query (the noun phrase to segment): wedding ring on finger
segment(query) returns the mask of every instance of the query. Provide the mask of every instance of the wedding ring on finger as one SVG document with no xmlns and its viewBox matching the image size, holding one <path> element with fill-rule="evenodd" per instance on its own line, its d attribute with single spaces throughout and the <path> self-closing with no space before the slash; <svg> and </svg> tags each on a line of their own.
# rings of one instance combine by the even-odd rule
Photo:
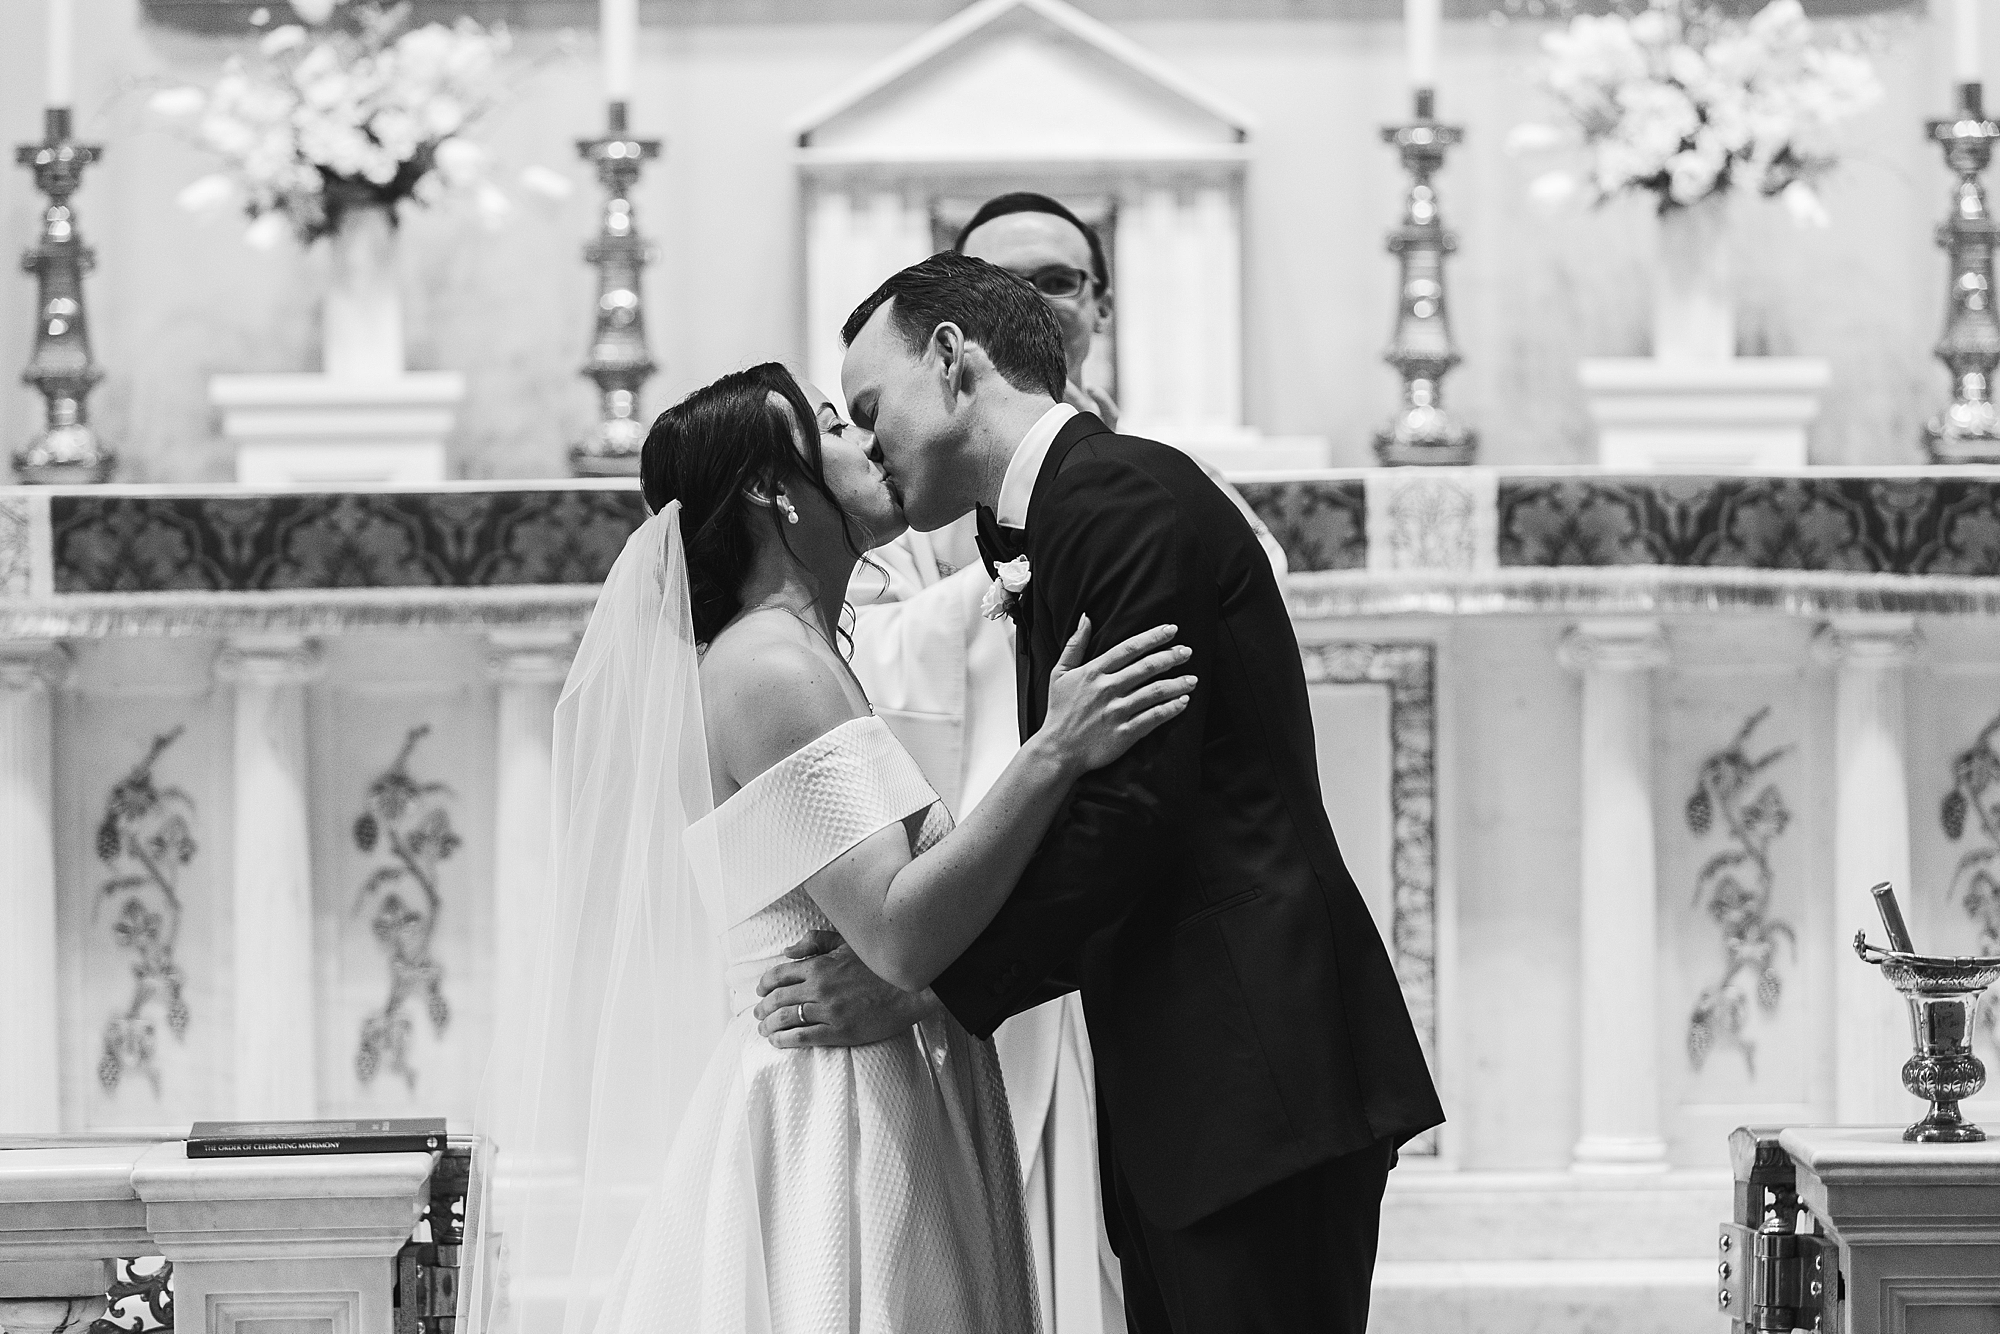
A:
<svg viewBox="0 0 2000 1334">
<path fill-rule="evenodd" d="M 804 1010 L 804 1002 L 794 1005 L 795 1013 L 795 1022 L 793 1027 L 802 1027 L 806 1026 L 806 1022 Z"/>
</svg>

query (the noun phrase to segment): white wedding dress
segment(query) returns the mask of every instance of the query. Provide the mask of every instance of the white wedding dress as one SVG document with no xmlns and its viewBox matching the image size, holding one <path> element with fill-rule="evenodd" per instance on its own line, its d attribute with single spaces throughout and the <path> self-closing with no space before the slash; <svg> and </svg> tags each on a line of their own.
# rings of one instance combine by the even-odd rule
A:
<svg viewBox="0 0 2000 1334">
<path fill-rule="evenodd" d="M 866 837 L 898 824 L 919 829 L 915 850 L 929 849 L 951 829 L 949 812 L 885 723 L 871 715 L 832 728 L 716 806 L 712 792 L 680 506 L 672 502 L 633 533 L 604 584 L 555 711 L 550 878 L 531 922 L 533 970 L 513 989 L 482 1082 L 457 1327 L 482 1334 L 1036 1334 L 1037 1300 L 1010 1113 L 995 1052 L 943 1014 L 891 1040 L 865 1047 L 777 1050 L 760 1034 L 753 1013 L 758 977 L 807 931 L 832 926 L 800 885 Z"/>
<path fill-rule="evenodd" d="M 756 980 L 805 932 L 832 926 L 799 884 L 879 829 L 922 813 L 920 853 L 950 832 L 950 815 L 885 723 L 872 716 L 841 724 L 771 768 L 686 829 L 689 862 L 704 902 L 724 906 L 723 950 L 734 1013 L 691 1101 L 606 1296 L 595 1334 L 1032 1334 L 1038 1319 L 1017 1155 L 995 1050 L 943 1014 L 894 1039 L 864 1047 L 779 1050 L 760 1035 L 753 1013 Z"/>
</svg>

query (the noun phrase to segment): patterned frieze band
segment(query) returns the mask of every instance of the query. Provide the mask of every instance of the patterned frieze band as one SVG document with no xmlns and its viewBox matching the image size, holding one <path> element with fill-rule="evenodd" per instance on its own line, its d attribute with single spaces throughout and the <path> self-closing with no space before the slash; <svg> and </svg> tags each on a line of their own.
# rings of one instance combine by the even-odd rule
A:
<svg viewBox="0 0 2000 1334">
<path fill-rule="evenodd" d="M 1973 578 L 2000 576 L 2000 478 L 1960 469 L 1910 469 L 1881 474 L 1584 475 L 1558 470 L 1433 468 L 1334 471 L 1278 480 L 1245 479 L 1240 488 L 1285 547 L 1293 573 L 1480 574 L 1523 568 L 1657 567 Z M 598 583 L 645 510 L 630 483 L 555 483 L 404 491 L 245 493 L 241 491 L 103 487 L 86 491 L 0 489 L 0 602 L 101 595 L 563 587 Z"/>
</svg>

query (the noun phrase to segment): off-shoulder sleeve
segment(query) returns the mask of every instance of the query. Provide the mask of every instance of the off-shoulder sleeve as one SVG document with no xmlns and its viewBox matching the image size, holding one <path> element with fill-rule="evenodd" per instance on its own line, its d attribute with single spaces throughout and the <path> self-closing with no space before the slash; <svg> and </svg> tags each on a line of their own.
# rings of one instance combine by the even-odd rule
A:
<svg viewBox="0 0 2000 1334">
<path fill-rule="evenodd" d="M 935 804 L 939 798 L 915 762 L 881 720 L 872 716 L 841 724 L 774 765 L 686 831 L 686 852 L 717 932 L 736 925 L 784 895 L 869 836 Z"/>
</svg>

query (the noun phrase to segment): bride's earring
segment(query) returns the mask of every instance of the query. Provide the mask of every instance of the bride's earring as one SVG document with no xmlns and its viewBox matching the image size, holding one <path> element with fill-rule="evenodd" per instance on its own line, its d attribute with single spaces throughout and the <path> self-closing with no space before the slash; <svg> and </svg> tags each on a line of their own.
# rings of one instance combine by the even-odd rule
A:
<svg viewBox="0 0 2000 1334">
<path fill-rule="evenodd" d="M 788 523 L 795 525 L 799 522 L 799 515 L 792 501 L 784 493 L 780 492 L 774 498 L 774 503 L 783 512 Z"/>
</svg>

